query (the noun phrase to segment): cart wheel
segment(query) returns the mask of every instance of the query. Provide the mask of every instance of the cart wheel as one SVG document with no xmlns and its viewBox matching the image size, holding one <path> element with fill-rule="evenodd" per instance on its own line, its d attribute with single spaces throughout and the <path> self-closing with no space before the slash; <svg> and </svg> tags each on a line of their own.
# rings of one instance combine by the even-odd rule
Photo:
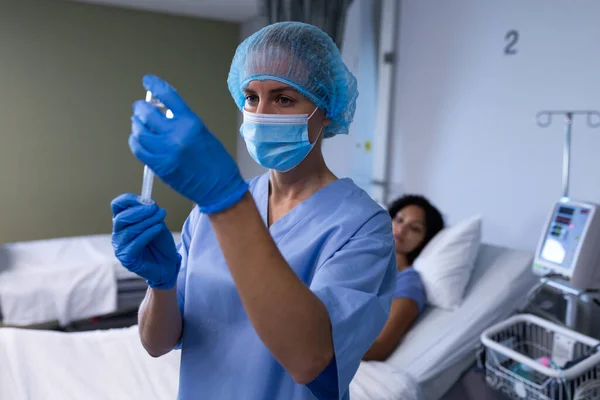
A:
<svg viewBox="0 0 600 400">
<path fill-rule="evenodd" d="M 527 396 L 527 389 L 524 383 L 520 381 L 518 381 L 514 384 L 514 388 L 515 392 L 519 398 L 525 399 Z"/>
<path fill-rule="evenodd" d="M 501 386 L 499 382 L 499 378 L 494 374 L 486 374 L 486 381 L 487 385 L 496 390 Z"/>
</svg>

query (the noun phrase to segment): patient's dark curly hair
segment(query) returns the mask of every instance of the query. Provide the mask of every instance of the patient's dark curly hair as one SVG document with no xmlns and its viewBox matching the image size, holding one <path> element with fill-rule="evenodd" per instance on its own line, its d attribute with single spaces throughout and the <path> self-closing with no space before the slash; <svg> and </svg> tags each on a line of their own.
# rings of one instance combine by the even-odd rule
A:
<svg viewBox="0 0 600 400">
<path fill-rule="evenodd" d="M 401 197 L 392 202 L 388 209 L 388 211 L 392 219 L 394 219 L 398 212 L 407 206 L 412 205 L 418 206 L 424 211 L 425 217 L 425 234 L 422 244 L 406 256 L 409 263 L 411 265 L 425 247 L 437 233 L 443 229 L 445 225 L 442 215 L 439 210 L 430 203 L 430 201 L 423 196 L 419 195 L 409 194 Z"/>
</svg>

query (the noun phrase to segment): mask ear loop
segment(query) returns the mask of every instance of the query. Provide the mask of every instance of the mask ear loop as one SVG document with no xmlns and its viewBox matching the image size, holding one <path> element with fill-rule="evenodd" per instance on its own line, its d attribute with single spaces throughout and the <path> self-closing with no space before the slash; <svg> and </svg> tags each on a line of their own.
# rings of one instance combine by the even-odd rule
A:
<svg viewBox="0 0 600 400">
<path fill-rule="evenodd" d="M 308 117 L 307 119 L 310 120 L 311 117 L 312 119 L 312 117 L 316 112 L 318 109 L 318 107 L 316 107 L 313 111 Z"/>
<path fill-rule="evenodd" d="M 323 132 L 325 126 L 321 124 L 321 128 L 315 142 L 311 143 L 309 142 L 311 145 L 311 150 L 312 152 L 312 147 L 314 147 L 314 146 L 319 139 L 321 135 Z M 318 107 L 316 107 L 306 120 L 310 120 L 314 114 L 315 114 L 318 109 Z"/>
<path fill-rule="evenodd" d="M 323 125 L 321 125 L 321 128 L 317 137 L 313 143 L 311 143 L 311 147 L 313 147 L 317 144 L 315 143 L 318 142 L 323 132 L 325 126 Z M 312 148 L 311 149 L 312 152 Z"/>
</svg>

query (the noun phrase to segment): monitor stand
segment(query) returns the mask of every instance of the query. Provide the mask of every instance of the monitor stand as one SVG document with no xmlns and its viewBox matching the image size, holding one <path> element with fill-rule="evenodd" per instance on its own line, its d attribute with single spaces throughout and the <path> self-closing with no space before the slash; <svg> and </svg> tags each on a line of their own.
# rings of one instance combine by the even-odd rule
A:
<svg viewBox="0 0 600 400">
<path fill-rule="evenodd" d="M 529 293 L 524 310 L 564 326 L 585 335 L 600 339 L 600 291 L 583 290 L 573 286 L 566 277 L 556 276 L 542 277 L 537 285 Z"/>
<path fill-rule="evenodd" d="M 586 293 L 580 289 L 573 287 L 568 280 L 560 276 L 555 277 L 547 278 L 541 278 L 539 283 L 553 288 L 561 292 L 566 302 L 565 319 L 565 325 L 570 329 L 576 330 L 578 302 L 581 296 Z"/>
</svg>

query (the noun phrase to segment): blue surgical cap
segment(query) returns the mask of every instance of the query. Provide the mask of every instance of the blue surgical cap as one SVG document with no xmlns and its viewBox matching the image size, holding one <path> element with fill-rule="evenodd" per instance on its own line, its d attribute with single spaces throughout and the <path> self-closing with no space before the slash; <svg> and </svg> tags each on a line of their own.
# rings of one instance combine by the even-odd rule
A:
<svg viewBox="0 0 600 400">
<path fill-rule="evenodd" d="M 244 90 L 252 80 L 274 80 L 290 85 L 311 101 L 319 108 L 325 110 L 326 116 L 331 119 L 331 123 L 325 129 L 324 137 L 331 137 L 337 134 L 347 134 L 354 115 L 358 93 L 356 79 L 343 62 L 338 48 L 329 35 L 313 25 L 297 22 L 279 22 L 265 27 L 248 38 L 239 45 L 232 62 L 228 78 L 228 86 L 233 99 L 240 110 L 244 108 L 245 101 Z"/>
</svg>

